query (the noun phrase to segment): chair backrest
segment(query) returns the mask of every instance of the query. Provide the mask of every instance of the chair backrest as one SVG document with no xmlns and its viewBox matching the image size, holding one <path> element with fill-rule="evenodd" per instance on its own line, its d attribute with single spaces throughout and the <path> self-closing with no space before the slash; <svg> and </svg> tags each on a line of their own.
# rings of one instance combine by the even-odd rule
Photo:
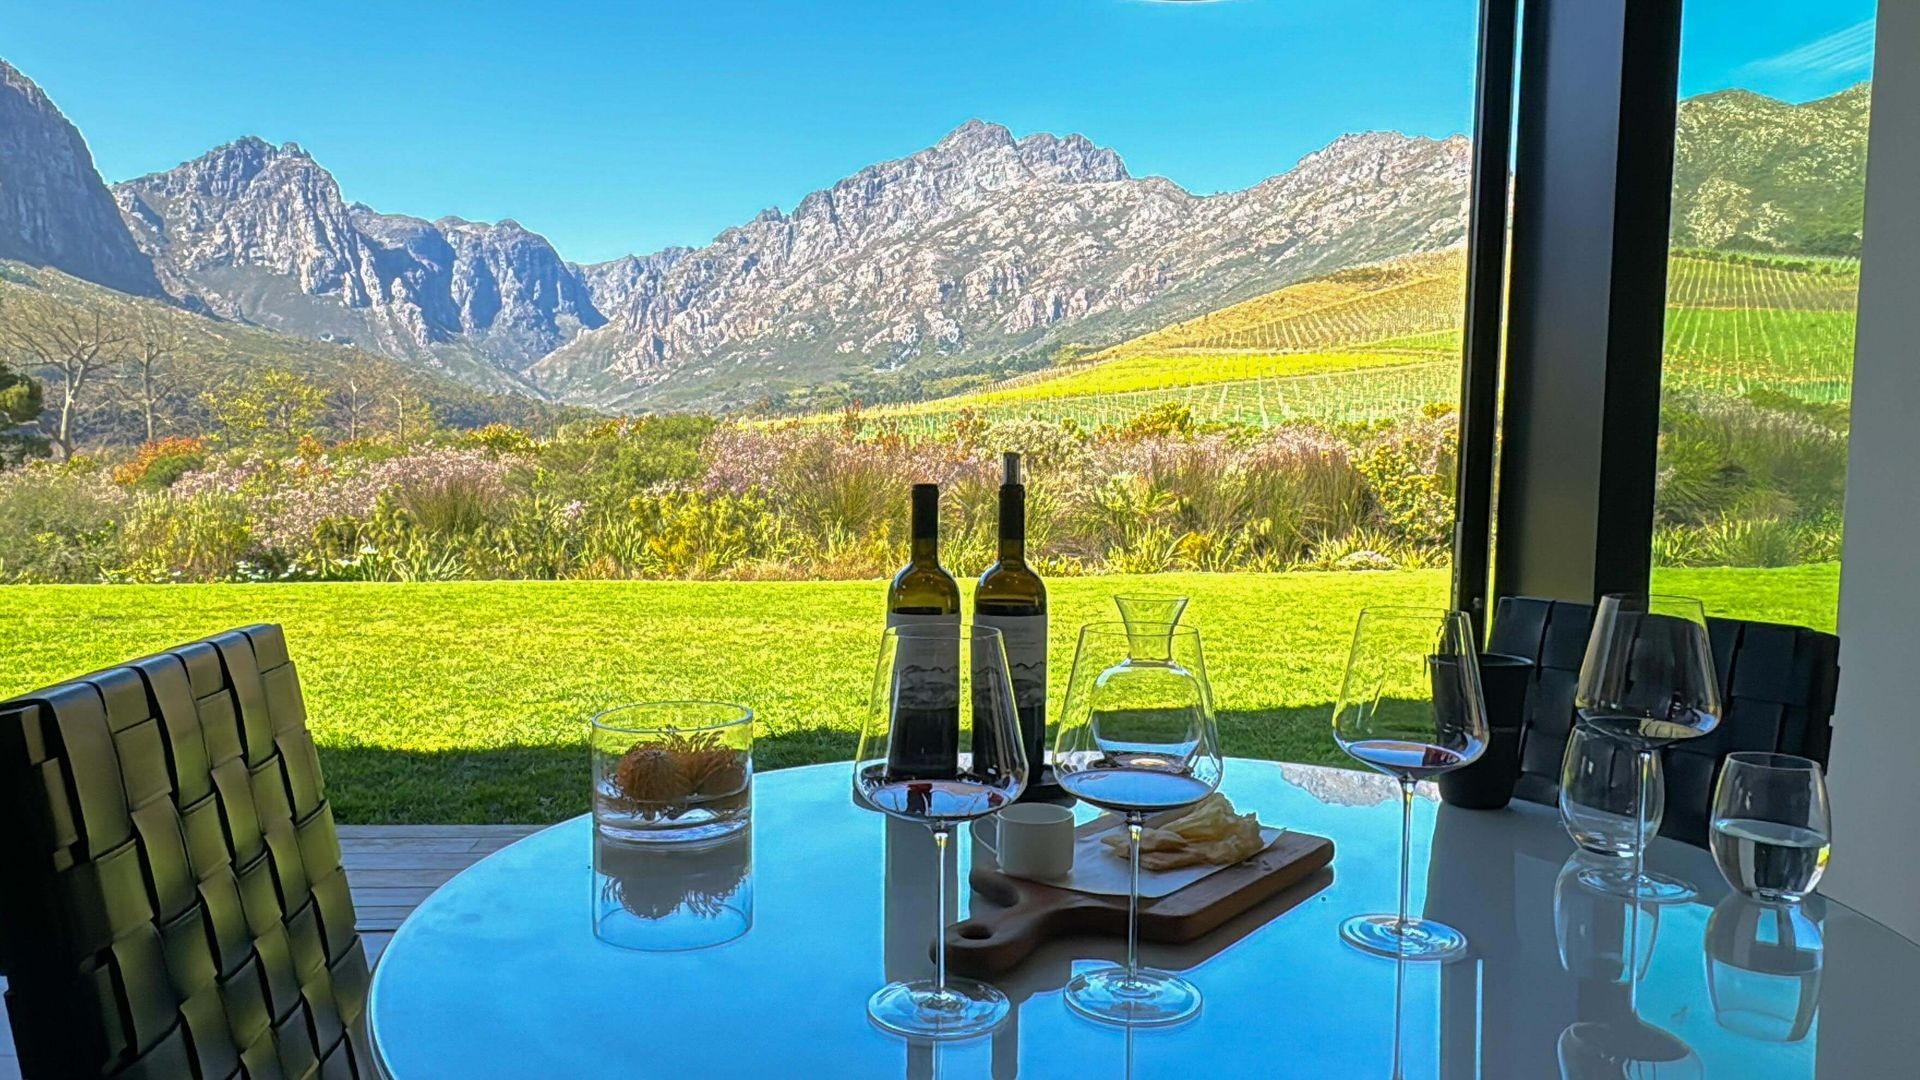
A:
<svg viewBox="0 0 1920 1080">
<path fill-rule="evenodd" d="M 240 629 L 0 703 L 0 935 L 8 965 L 8 1007 L 22 1070 L 28 1076 L 227 1077 L 241 1075 L 372 1076 L 365 1021 L 368 969 L 295 670 L 278 626 Z"/>
<path fill-rule="evenodd" d="M 1724 755 L 1738 750 L 1766 750 L 1797 754 L 1827 763 L 1838 668 L 1838 639 L 1830 634 L 1780 624 L 1709 618 L 1709 632 L 1723 699 L 1722 721 L 1710 735 L 1675 743 L 1663 752 L 1667 799 L 1661 834 L 1699 845 L 1706 843 L 1712 793 Z M 1518 797 L 1550 805 L 1557 802 L 1561 761 L 1574 719 L 1574 695 L 1595 608 L 1589 604 L 1521 597 L 1500 599 L 1487 651 L 1524 656 L 1536 661 L 1521 744 L 1521 776 L 1515 790 Z"/>
</svg>

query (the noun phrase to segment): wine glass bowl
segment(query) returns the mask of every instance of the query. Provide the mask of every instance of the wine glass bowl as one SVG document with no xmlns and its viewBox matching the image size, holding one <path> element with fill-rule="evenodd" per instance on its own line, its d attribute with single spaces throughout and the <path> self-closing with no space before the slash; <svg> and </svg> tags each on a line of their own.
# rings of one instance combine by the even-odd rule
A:
<svg viewBox="0 0 1920 1080">
<path fill-rule="evenodd" d="M 1061 787 L 1086 802 L 1124 816 L 1130 840 L 1130 880 L 1127 957 L 1123 965 L 1106 965 L 1076 974 L 1067 984 L 1065 998 L 1074 1011 L 1101 1022 L 1148 1026 L 1178 1023 L 1198 1013 L 1200 991 L 1176 974 L 1140 966 L 1137 956 L 1139 838 L 1147 814 L 1198 803 L 1219 787 L 1223 766 L 1199 630 L 1171 623 L 1137 621 L 1091 624 L 1082 628 L 1055 741 L 1054 766 Z"/>
<path fill-rule="evenodd" d="M 1341 925 L 1342 938 L 1364 951 L 1413 960 L 1445 960 L 1465 953 L 1465 935 L 1441 922 L 1408 916 L 1412 805 L 1416 782 L 1469 763 L 1481 756 L 1490 737 L 1471 622 L 1464 613 L 1416 608 L 1377 607 L 1364 610 L 1357 620 L 1342 688 L 1332 717 L 1335 740 L 1353 758 L 1400 781 L 1402 796 L 1402 850 L 1399 913 L 1355 916 Z"/>
<path fill-rule="evenodd" d="M 1578 680 L 1575 705 L 1580 722 L 1644 751 L 1711 732 L 1719 722 L 1721 700 L 1704 609 L 1698 600 L 1677 596 L 1612 594 L 1600 600 Z"/>
<path fill-rule="evenodd" d="M 853 770 L 853 790 L 856 803 L 897 819 L 922 823 L 932 828 L 944 880 L 946 848 L 953 825 L 987 816 L 1017 800 L 1028 784 L 1029 770 L 1001 633 L 991 627 L 922 621 L 888 628 L 884 634 Z M 934 933 L 936 961 L 934 979 L 892 981 L 869 998 L 868 1015 L 882 1029 L 916 1038 L 953 1039 L 981 1034 L 1005 1019 L 1010 1007 L 1004 993 L 984 983 L 947 977 L 945 960 L 946 882 L 939 880 Z"/>
</svg>

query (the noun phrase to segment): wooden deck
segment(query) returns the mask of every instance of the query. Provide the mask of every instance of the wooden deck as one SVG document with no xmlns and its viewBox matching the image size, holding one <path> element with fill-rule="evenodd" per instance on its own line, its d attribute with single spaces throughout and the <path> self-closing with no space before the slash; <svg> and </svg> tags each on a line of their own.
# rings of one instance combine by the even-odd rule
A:
<svg viewBox="0 0 1920 1080">
<path fill-rule="evenodd" d="M 341 826 L 339 830 L 344 864 L 354 898 L 358 927 L 362 934 L 370 963 L 375 963 L 401 922 L 440 885 L 488 854 L 544 827 L 533 825 L 408 825 L 400 826 Z M 14 1080 L 20 1075 L 10 1025 L 0 1026 L 0 1080 Z"/>
</svg>

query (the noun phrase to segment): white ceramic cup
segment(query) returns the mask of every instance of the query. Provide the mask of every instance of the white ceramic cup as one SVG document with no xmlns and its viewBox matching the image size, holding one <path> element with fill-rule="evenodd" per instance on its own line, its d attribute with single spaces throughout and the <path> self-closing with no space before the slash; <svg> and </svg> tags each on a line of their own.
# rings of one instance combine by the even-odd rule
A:
<svg viewBox="0 0 1920 1080">
<path fill-rule="evenodd" d="M 1033 878 L 1058 878 L 1066 876 L 1072 870 L 1075 848 L 1074 815 L 1068 808 L 1048 803 L 1019 803 L 1000 811 L 997 816 L 997 855 L 1001 870 L 1015 876 Z"/>
</svg>

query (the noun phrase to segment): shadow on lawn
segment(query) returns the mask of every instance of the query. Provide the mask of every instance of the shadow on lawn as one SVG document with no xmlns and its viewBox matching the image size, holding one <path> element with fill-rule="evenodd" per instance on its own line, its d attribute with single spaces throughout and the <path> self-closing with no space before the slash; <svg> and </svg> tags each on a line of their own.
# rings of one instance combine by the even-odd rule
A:
<svg viewBox="0 0 1920 1080">
<path fill-rule="evenodd" d="M 321 746 L 320 755 L 336 820 L 341 824 L 548 823 L 588 811 L 588 758 L 585 742 L 573 744 L 500 746 L 495 748 L 428 751 L 357 746 Z M 1312 763 L 1351 764 L 1333 743 L 1329 730 L 1330 704 L 1304 707 L 1262 710 L 1221 710 L 1219 720 L 1223 749 L 1228 755 Z M 846 730 L 820 728 L 756 736 L 754 757 L 756 771 L 851 759 L 857 738 Z"/>
</svg>

